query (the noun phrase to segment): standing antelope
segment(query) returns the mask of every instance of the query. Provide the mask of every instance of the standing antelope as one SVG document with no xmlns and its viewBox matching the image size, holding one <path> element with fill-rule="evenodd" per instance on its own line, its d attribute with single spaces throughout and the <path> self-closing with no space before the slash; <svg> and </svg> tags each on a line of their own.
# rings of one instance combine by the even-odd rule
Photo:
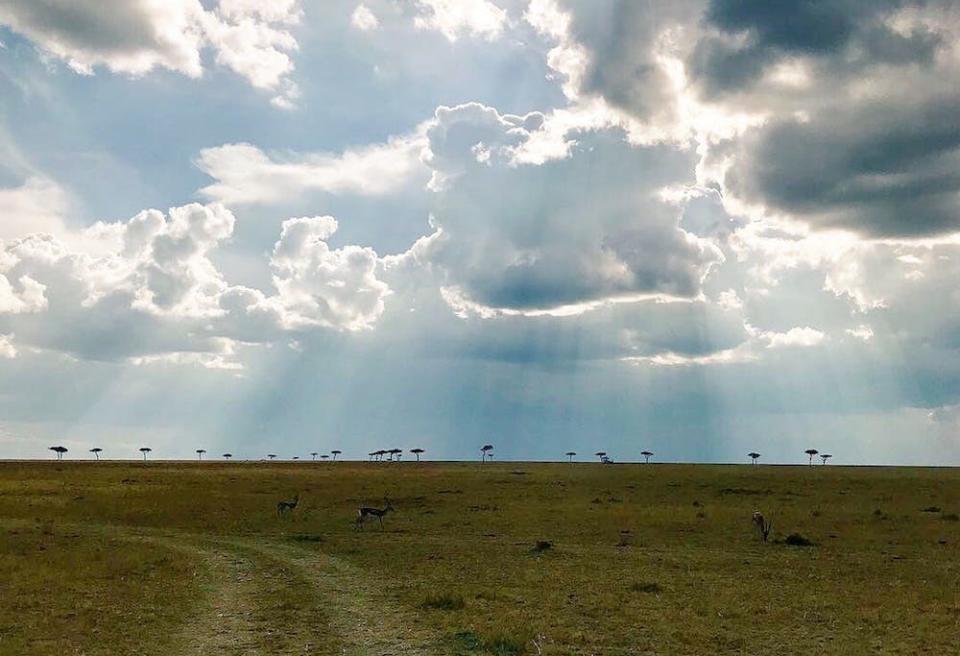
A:
<svg viewBox="0 0 960 656">
<path fill-rule="evenodd" d="M 355 525 L 355 530 L 362 530 L 365 520 L 372 517 L 378 518 L 382 531 L 383 525 L 382 519 L 388 512 L 396 510 L 392 506 L 388 498 L 385 495 L 384 499 L 386 506 L 382 509 L 363 506 L 358 509 L 358 513 Z"/>
<path fill-rule="evenodd" d="M 297 494 L 290 500 L 282 500 L 278 502 L 276 507 L 278 516 L 282 516 L 287 511 L 293 511 L 297 506 L 299 502 L 299 494 Z"/>
<path fill-rule="evenodd" d="M 767 542 L 773 523 L 765 519 L 761 512 L 758 510 L 753 512 L 752 517 L 752 522 L 757 528 L 762 537 L 763 541 Z"/>
</svg>

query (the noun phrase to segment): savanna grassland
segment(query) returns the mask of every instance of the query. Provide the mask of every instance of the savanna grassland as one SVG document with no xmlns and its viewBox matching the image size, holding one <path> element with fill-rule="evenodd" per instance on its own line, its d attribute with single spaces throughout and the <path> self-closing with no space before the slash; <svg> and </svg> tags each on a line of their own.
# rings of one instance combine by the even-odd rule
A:
<svg viewBox="0 0 960 656">
<path fill-rule="evenodd" d="M 951 469 L 487 463 L 61 463 L 0 463 L 0 655 L 142 654 L 146 655 L 309 654 L 392 655 L 415 654 L 957 654 L 960 647 L 960 471 Z M 356 533 L 352 525 L 358 504 L 381 505 L 385 493 L 398 511 Z M 749 521 L 758 508 L 774 522 L 770 543 L 763 543 Z M 302 501 L 290 517 L 277 518 L 275 502 L 299 492 Z M 795 547 L 784 541 L 793 532 L 814 543 Z"/>
</svg>

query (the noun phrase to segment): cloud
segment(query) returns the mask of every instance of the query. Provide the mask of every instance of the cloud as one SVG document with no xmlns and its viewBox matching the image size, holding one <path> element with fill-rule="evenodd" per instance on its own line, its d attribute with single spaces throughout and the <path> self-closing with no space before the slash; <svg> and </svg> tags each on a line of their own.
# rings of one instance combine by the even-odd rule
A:
<svg viewBox="0 0 960 656">
<path fill-rule="evenodd" d="M 375 276 L 379 258 L 373 249 L 350 245 L 339 249 L 330 249 L 326 242 L 337 229 L 337 222 L 332 216 L 288 219 L 284 221 L 280 239 L 275 245 L 271 259 L 278 296 L 276 300 L 286 311 L 285 326 L 291 328 L 318 326 L 348 330 L 369 329 L 384 311 L 384 298 L 390 293 L 389 287 Z"/>
<path fill-rule="evenodd" d="M 743 138 L 736 156 L 736 164 L 726 171 L 725 187 L 738 198 L 825 228 L 844 228 L 872 236 L 919 236 L 956 231 L 960 226 L 960 176 L 956 173 L 960 160 L 960 121 L 955 110 L 960 96 L 948 95 L 898 103 L 880 99 L 858 103 L 847 102 L 805 120 L 785 119 L 773 122 Z"/>
<path fill-rule="evenodd" d="M 294 335 L 321 329 L 349 331 L 370 328 L 382 313 L 389 288 L 374 275 L 380 259 L 372 249 L 349 245 L 332 250 L 325 242 L 338 227 L 330 216 L 287 220 L 270 259 L 274 289 L 267 292 L 230 284 L 212 260 L 213 253 L 232 236 L 236 217 L 221 204 L 200 205 L 195 203 L 163 211 L 145 210 L 125 222 L 95 224 L 85 230 L 73 246 L 51 235 L 33 233 L 0 245 L 0 334 L 15 333 L 23 346 L 66 353 L 81 359 L 106 360 L 129 359 L 136 363 L 184 362 L 219 368 L 233 368 L 236 343 L 268 343 Z"/>
<path fill-rule="evenodd" d="M 40 177 L 31 177 L 18 187 L 8 188 L 0 188 L 0 240 L 8 240 L 20 237 L 30 232 L 39 232 L 61 235 L 66 232 L 64 216 L 69 206 L 68 195 L 60 186 L 48 179 Z"/>
<path fill-rule="evenodd" d="M 431 219 L 437 231 L 429 243 L 422 244 L 418 255 L 443 271 L 446 285 L 477 305 L 495 309 L 535 312 L 573 306 L 586 306 L 599 301 L 655 296 L 696 298 L 705 275 L 723 256 L 714 244 L 678 227 L 681 209 L 660 199 L 658 188 L 682 181 L 689 174 L 690 156 L 669 148 L 637 148 L 627 143 L 623 131 L 612 129 L 578 133 L 568 156 L 538 164 L 522 163 L 516 157 L 544 124 L 543 115 L 510 116 L 475 103 L 437 110 L 435 123 L 428 130 L 429 145 L 423 159 L 434 171 L 431 187 L 437 192 Z"/>
<path fill-rule="evenodd" d="M 361 31 L 369 31 L 378 29 L 380 25 L 379 21 L 375 14 L 365 5 L 361 3 L 357 5 L 351 16 L 351 25 L 355 28 Z"/>
<path fill-rule="evenodd" d="M 246 0 L 222 0 L 215 8 L 208 10 L 197 0 L 136 0 L 119 4 L 105 4 L 96 0 L 65 2 L 58 0 L 13 0 L 0 6 L 0 22 L 33 41 L 40 49 L 65 62 L 78 73 L 89 75 L 100 65 L 114 72 L 138 76 L 162 67 L 196 79 L 203 74 L 203 50 L 212 50 L 218 63 L 245 77 L 254 87 L 274 93 L 273 103 L 287 107 L 297 98 L 297 88 L 289 77 L 294 67 L 289 53 L 297 49 L 297 42 L 290 29 L 300 21 L 299 0 L 281 0 L 264 5 Z"/>
<path fill-rule="evenodd" d="M 0 335 L 0 358 L 7 359 L 11 359 L 16 357 L 18 352 L 13 343 L 13 335 Z"/>
<path fill-rule="evenodd" d="M 230 144 L 202 150 L 195 164 L 216 182 L 199 190 L 203 196 L 231 205 L 280 202 L 298 194 L 313 190 L 336 194 L 382 195 L 410 184 L 418 179 L 425 181 L 426 171 L 418 158 L 425 142 L 421 136 L 415 134 L 393 139 L 384 144 L 378 144 L 347 150 L 340 154 L 318 153 L 299 155 L 268 154 L 250 144 Z"/>
<path fill-rule="evenodd" d="M 440 31 L 451 43 L 464 34 L 492 40 L 500 36 L 507 22 L 507 15 L 505 11 L 489 0 L 413 0 L 420 13 L 415 19 L 415 25 L 420 28 Z"/>
</svg>

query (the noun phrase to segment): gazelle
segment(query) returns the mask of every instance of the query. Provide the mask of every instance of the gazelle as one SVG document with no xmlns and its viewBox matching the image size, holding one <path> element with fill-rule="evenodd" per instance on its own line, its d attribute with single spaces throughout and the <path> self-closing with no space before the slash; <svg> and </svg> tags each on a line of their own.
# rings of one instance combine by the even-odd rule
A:
<svg viewBox="0 0 960 656">
<path fill-rule="evenodd" d="M 384 496 L 385 508 L 381 509 L 363 506 L 358 509 L 358 513 L 355 525 L 355 530 L 362 530 L 364 522 L 369 518 L 376 517 L 379 521 L 382 531 L 383 525 L 382 519 L 388 512 L 396 510 L 392 506 L 388 498 Z"/>
<path fill-rule="evenodd" d="M 290 500 L 282 500 L 278 502 L 276 507 L 278 516 L 282 516 L 285 512 L 294 510 L 297 506 L 299 502 L 299 494 L 297 494 Z"/>
<path fill-rule="evenodd" d="M 766 520 L 760 511 L 757 510 L 752 513 L 752 522 L 757 528 L 764 542 L 767 542 L 772 526 L 772 522 Z"/>
</svg>

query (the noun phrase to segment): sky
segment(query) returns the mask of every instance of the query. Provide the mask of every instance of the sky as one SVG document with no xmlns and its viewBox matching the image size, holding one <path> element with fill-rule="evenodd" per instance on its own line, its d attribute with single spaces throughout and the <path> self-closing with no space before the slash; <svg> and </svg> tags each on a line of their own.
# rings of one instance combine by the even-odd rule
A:
<svg viewBox="0 0 960 656">
<path fill-rule="evenodd" d="M 662 462 L 745 462 L 757 450 L 762 462 L 805 463 L 809 447 L 833 455 L 832 464 L 960 465 L 960 7 L 950 0 L 671 0 L 129 0 L 0 0 L 0 458 L 50 458 L 47 446 L 64 444 L 73 460 L 100 446 L 106 458 L 137 458 L 143 445 L 157 458 L 193 458 L 196 449 L 248 459 L 342 450 L 345 458 L 364 458 L 373 449 L 422 447 L 432 459 L 472 459 L 489 442 L 501 460 L 591 459 L 601 449 L 618 461 L 638 461 L 646 449 Z"/>
</svg>

